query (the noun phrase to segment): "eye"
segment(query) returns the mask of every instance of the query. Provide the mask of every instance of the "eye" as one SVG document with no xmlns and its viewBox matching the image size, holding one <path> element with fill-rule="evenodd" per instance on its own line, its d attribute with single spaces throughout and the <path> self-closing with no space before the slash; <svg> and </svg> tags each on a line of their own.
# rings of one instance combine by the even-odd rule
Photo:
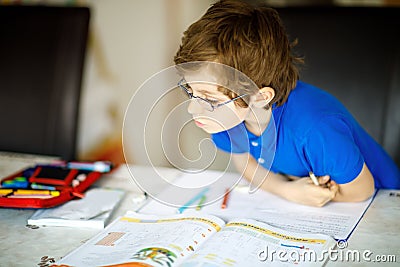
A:
<svg viewBox="0 0 400 267">
<path fill-rule="evenodd" d="M 188 92 L 192 94 L 193 94 L 193 89 L 188 85 L 185 86 L 185 87 Z"/>
<path fill-rule="evenodd" d="M 188 97 L 192 97 L 193 93 L 193 92 L 192 88 L 185 84 L 180 84 L 182 85 L 179 85 L 182 90 L 183 94 L 184 92 Z"/>
<path fill-rule="evenodd" d="M 214 98 L 212 98 L 206 97 L 205 100 L 206 100 L 210 103 L 212 104 L 216 104 L 220 102 L 221 101 Z"/>
<path fill-rule="evenodd" d="M 188 93 L 193 94 L 193 90 L 192 89 L 189 85 L 186 84 L 184 85 L 183 86 L 187 92 L 190 92 Z"/>
</svg>

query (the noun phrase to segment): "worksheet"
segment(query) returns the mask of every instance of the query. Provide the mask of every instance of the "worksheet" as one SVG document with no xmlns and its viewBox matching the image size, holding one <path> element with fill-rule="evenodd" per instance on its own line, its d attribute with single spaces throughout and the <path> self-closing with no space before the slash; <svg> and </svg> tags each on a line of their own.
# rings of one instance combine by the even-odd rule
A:
<svg viewBox="0 0 400 267">
<path fill-rule="evenodd" d="M 319 233 L 332 236 L 338 240 L 347 240 L 355 228 L 374 198 L 372 197 L 365 201 L 351 203 L 331 202 L 322 207 L 313 207 L 294 203 L 260 189 L 253 193 L 249 193 L 249 187 L 247 182 L 240 179 L 239 175 L 235 173 L 219 173 L 219 177 L 223 177 L 224 183 L 209 183 L 209 189 L 205 194 L 207 199 L 201 207 L 201 212 L 214 215 L 222 218 L 225 222 L 237 218 L 246 218 L 253 219 L 270 224 L 270 225 L 295 232 L 314 233 Z M 218 172 L 214 171 L 205 171 L 201 175 L 186 173 L 182 175 L 173 183 L 188 186 L 204 183 L 203 184 L 218 177 Z M 172 206 L 152 200 L 138 212 L 149 214 L 174 214 L 178 213 L 176 207 Z M 175 195 L 174 188 L 166 188 L 160 195 L 166 199 Z M 187 201 L 196 194 L 184 196 L 180 193 L 181 202 L 182 206 Z M 198 210 L 195 202 L 183 211 L 185 212 L 192 212 Z M 229 189 L 229 195 L 226 201 L 226 207 L 222 209 L 222 204 L 224 200 L 224 195 L 227 189 Z"/>
</svg>

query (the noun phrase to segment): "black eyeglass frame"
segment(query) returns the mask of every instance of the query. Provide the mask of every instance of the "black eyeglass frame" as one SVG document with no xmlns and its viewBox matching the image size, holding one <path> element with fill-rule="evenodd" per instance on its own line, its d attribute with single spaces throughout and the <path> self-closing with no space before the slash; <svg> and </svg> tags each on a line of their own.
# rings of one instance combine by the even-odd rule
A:
<svg viewBox="0 0 400 267">
<path fill-rule="evenodd" d="M 240 95 L 234 98 L 224 102 L 215 105 L 208 100 L 204 98 L 197 96 L 196 96 L 191 92 L 189 91 L 186 80 L 185 79 L 181 79 L 178 83 L 178 86 L 186 93 L 190 100 L 191 99 L 196 99 L 201 100 L 207 103 L 211 108 L 206 110 L 211 112 L 220 107 L 236 100 L 245 96 L 248 95 L 247 93 Z"/>
</svg>

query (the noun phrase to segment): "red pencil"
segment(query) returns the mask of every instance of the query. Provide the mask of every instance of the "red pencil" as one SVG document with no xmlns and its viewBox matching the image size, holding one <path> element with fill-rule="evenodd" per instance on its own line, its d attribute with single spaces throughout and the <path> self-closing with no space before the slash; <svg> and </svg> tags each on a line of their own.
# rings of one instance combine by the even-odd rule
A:
<svg viewBox="0 0 400 267">
<path fill-rule="evenodd" d="M 222 204 L 221 205 L 221 209 L 223 209 L 227 208 L 227 204 L 229 197 L 230 191 L 228 187 L 225 192 L 225 193 Z"/>
</svg>

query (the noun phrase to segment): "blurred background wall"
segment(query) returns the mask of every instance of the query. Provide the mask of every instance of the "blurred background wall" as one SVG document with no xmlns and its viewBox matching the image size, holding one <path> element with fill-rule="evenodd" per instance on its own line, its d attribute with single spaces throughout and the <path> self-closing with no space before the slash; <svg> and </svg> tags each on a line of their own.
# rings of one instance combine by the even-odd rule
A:
<svg viewBox="0 0 400 267">
<path fill-rule="evenodd" d="M 91 160 L 108 159 L 120 164 L 125 161 L 122 151 L 122 128 L 124 113 L 132 96 L 142 83 L 157 72 L 173 65 L 173 57 L 178 48 L 183 31 L 193 22 L 200 17 L 215 0 L 92 0 L 70 1 L 53 0 L 45 1 L 8 1 L 0 0 L 0 4 L 32 4 L 89 6 L 91 10 L 90 33 L 85 66 L 81 100 L 78 139 L 78 153 L 79 159 Z M 249 2 L 265 2 L 278 7 L 293 5 L 356 5 L 377 6 L 400 5 L 398 0 L 329 0 L 249 0 Z M 195 158 L 199 156 L 198 145 L 193 145 L 193 140 L 200 140 L 208 136 L 200 130 L 191 125 L 190 139 L 184 139 L 182 143 L 182 151 Z M 150 147 L 156 164 L 162 166 L 170 166 L 169 162 L 162 155 L 162 148 L 157 145 Z M 129 155 L 130 163 L 145 164 L 143 151 L 138 150 Z M 228 159 L 226 155 L 221 154 L 213 165 L 214 169 L 223 169 Z M 159 133 L 149 133 L 148 139 L 159 139 Z M 132 138 L 139 138 L 143 131 L 134 131 L 137 136 Z M 168 136 L 167 140 L 173 141 L 174 136 Z"/>
<path fill-rule="evenodd" d="M 79 151 L 81 158 L 111 158 L 115 161 L 122 162 L 123 158 L 121 154 L 121 134 L 123 115 L 129 100 L 142 83 L 152 75 L 173 64 L 173 57 L 178 48 L 183 31 L 204 13 L 215 0 L 88 0 L 81 3 L 89 5 L 92 11 L 91 28 L 91 35 L 83 89 L 79 138 Z M 326 5 L 383 6 L 400 4 L 395 0 L 270 0 L 263 1 L 255 0 L 249 2 L 265 2 L 277 7 L 293 5 Z M 182 151 L 189 158 L 201 157 L 197 142 L 208 136 L 199 129 L 192 125 L 190 138 L 183 138 Z M 152 160 L 156 165 L 170 166 L 162 155 L 162 150 L 160 146 L 155 145 L 151 148 L 153 156 Z M 228 156 L 218 152 L 218 156 L 212 167 L 216 169 L 225 168 Z M 144 164 L 143 150 L 127 157 L 136 164 Z M 159 139 L 159 134 L 153 132 L 154 136 L 146 136 L 146 138 Z M 142 131 L 135 131 L 136 135 L 141 135 Z M 170 136 L 172 143 L 174 136 Z"/>
<path fill-rule="evenodd" d="M 129 101 L 134 93 L 146 79 L 173 64 L 173 57 L 178 48 L 182 33 L 191 23 L 199 18 L 211 4 L 211 0 L 113 0 L 89 0 L 84 2 L 90 7 L 92 12 L 90 38 L 83 89 L 78 151 L 81 158 L 109 158 L 117 162 L 124 162 L 121 153 L 121 132 L 124 113 Z M 144 163 L 142 150 L 127 157 L 138 164 Z M 161 155 L 154 161 L 159 165 L 169 165 L 163 160 L 161 148 L 153 147 L 149 149 L 160 150 L 152 155 Z M 160 138 L 155 132 L 153 136 L 147 136 L 147 138 Z M 137 135 L 141 135 L 143 131 L 133 131 Z"/>
</svg>

